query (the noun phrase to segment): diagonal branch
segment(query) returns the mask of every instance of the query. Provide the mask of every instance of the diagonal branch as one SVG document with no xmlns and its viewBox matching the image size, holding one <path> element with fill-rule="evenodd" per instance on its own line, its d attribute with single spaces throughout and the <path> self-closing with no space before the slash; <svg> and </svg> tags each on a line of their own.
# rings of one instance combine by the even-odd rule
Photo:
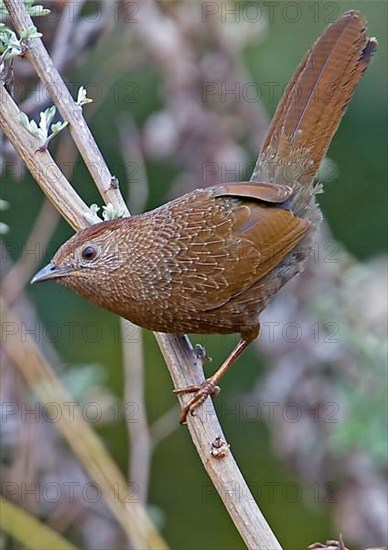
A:
<svg viewBox="0 0 388 550">
<path fill-rule="evenodd" d="M 75 191 L 58 167 L 48 151 L 37 152 L 37 140 L 19 123 L 19 109 L 3 85 L 0 85 L 0 125 L 5 134 L 27 166 L 31 174 L 53 205 L 70 225 L 73 229 L 78 230 L 89 225 L 86 216 L 90 212 L 87 206 Z"/>
<path fill-rule="evenodd" d="M 209 397 L 201 408 L 202 413 L 188 419 L 188 429 L 205 468 L 240 534 L 248 547 L 260 550 L 281 550 L 280 546 L 257 505 L 230 451 L 226 450 L 224 455 L 215 456 L 211 451 L 213 442 L 220 438 L 225 439 L 211 400 Z M 80 108 L 74 101 L 53 64 L 41 40 L 34 39 L 29 42 L 29 47 L 26 55 L 35 68 L 40 78 L 52 96 L 64 120 L 68 121 L 71 134 L 105 202 L 110 202 L 116 209 L 129 214 L 119 190 L 115 184 L 89 129 L 85 122 Z M 42 157 L 47 164 L 47 153 L 35 152 L 36 146 L 27 135 L 15 116 L 17 108 L 3 87 L 1 91 L 2 105 L 0 121 L 6 135 L 22 157 L 36 180 L 48 197 L 74 228 L 79 229 L 86 225 L 85 213 L 86 206 L 63 177 L 47 178 L 42 170 Z M 176 388 L 200 382 L 204 379 L 201 361 L 195 357 L 190 343 L 187 337 L 154 333 Z M 34 23 L 25 10 L 21 0 L 3 0 L 19 35 Z M 236 488 L 247 497 L 243 499 L 236 498 Z M 189 397 L 180 395 L 180 402 L 184 403 Z"/>
<path fill-rule="evenodd" d="M 29 336 L 21 340 L 19 331 L 15 330 L 4 339 L 3 346 L 28 384 L 34 391 L 43 404 L 55 403 L 62 413 L 58 416 L 57 425 L 58 429 L 63 435 L 75 454 L 79 459 L 102 494 L 106 503 L 128 537 L 134 544 L 136 548 L 158 549 L 162 550 L 167 548 L 166 544 L 149 520 L 144 509 L 131 494 L 127 484 L 120 471 L 99 439 L 82 416 L 81 412 L 59 381 L 54 371 L 42 355 L 35 342 Z M 1 317 L 5 326 L 20 327 L 20 320 L 10 311 L 1 297 L 0 302 Z"/>
</svg>

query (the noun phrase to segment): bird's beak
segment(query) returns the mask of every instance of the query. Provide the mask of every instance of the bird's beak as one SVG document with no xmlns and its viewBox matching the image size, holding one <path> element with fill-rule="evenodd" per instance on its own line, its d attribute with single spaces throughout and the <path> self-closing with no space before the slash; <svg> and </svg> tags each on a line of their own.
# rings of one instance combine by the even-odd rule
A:
<svg viewBox="0 0 388 550">
<path fill-rule="evenodd" d="M 67 266 L 59 267 L 52 263 L 50 263 L 44 267 L 34 275 L 30 282 L 32 284 L 67 276 L 70 272 L 70 268 Z"/>
</svg>

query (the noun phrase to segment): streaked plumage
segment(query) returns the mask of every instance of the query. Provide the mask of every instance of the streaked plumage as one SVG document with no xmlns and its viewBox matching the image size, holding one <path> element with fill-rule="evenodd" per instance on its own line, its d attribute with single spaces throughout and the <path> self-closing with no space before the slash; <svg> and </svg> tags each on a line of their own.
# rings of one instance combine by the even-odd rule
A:
<svg viewBox="0 0 388 550">
<path fill-rule="evenodd" d="M 194 397 L 184 406 L 181 421 L 210 394 L 217 393 L 216 383 L 259 332 L 259 315 L 274 294 L 291 278 L 302 270 L 311 245 L 313 231 L 322 217 L 315 200 L 317 189 L 313 180 L 352 95 L 376 47 L 376 42 L 365 34 L 365 19 L 358 12 L 348 12 L 329 27 L 313 46 L 296 72 L 275 113 L 250 182 L 226 184 L 194 191 L 143 215 L 101 223 L 79 232 L 60 248 L 49 266 L 37 274 L 33 281 L 57 278 L 97 305 L 116 313 L 143 327 L 161 332 L 182 333 L 241 333 L 241 341 L 216 374 L 202 384 L 181 390 L 195 392 Z"/>
<path fill-rule="evenodd" d="M 266 304 L 269 298 L 259 282 L 295 245 L 311 227 L 310 221 L 295 217 L 292 212 L 284 208 L 284 199 L 293 192 L 285 186 L 274 186 L 262 192 L 260 185 L 238 183 L 197 190 L 143 215 L 101 223 L 79 232 L 62 247 L 53 258 L 54 265 L 71 265 L 72 275 L 61 280 L 98 305 L 114 312 L 148 329 L 163 332 L 229 333 L 249 330 L 258 323 L 258 313 Z M 86 246 L 97 246 L 102 252 L 92 261 L 84 262 L 79 251 Z M 239 302 L 245 300 L 244 311 L 240 311 Z M 273 203 L 260 201 L 262 194 Z M 249 289 L 251 294 L 248 302 L 244 295 Z M 275 203 L 282 199 L 281 207 Z"/>
</svg>

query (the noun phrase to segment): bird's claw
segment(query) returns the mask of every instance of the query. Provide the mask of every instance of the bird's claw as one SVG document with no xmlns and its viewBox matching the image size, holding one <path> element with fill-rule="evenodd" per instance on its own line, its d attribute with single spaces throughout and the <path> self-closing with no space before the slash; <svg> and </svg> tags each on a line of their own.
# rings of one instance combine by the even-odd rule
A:
<svg viewBox="0 0 388 550">
<path fill-rule="evenodd" d="M 190 393 L 194 393 L 193 397 L 183 406 L 180 414 L 179 421 L 181 424 L 186 423 L 187 416 L 189 413 L 193 416 L 195 415 L 195 411 L 199 406 L 203 404 L 206 399 L 210 396 L 214 396 L 218 395 L 220 391 L 220 387 L 215 384 L 212 379 L 208 379 L 199 385 L 193 385 L 178 389 L 174 390 L 174 394 Z"/>
</svg>

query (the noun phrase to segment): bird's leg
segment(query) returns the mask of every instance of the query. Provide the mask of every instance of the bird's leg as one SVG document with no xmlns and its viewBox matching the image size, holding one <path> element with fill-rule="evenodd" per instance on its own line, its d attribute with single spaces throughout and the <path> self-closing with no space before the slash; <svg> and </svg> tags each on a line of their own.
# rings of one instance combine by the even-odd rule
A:
<svg viewBox="0 0 388 550">
<path fill-rule="evenodd" d="M 217 384 L 224 375 L 230 368 L 245 349 L 252 341 L 256 339 L 259 334 L 260 328 L 258 324 L 255 328 L 241 334 L 241 338 L 237 345 L 225 361 L 212 377 L 206 379 L 202 384 L 188 386 L 184 388 L 175 389 L 174 394 L 190 393 L 194 393 L 194 395 L 183 407 L 179 419 L 180 423 L 185 423 L 188 413 L 195 415 L 195 409 L 201 405 L 209 396 L 216 396 L 221 391 Z"/>
</svg>

